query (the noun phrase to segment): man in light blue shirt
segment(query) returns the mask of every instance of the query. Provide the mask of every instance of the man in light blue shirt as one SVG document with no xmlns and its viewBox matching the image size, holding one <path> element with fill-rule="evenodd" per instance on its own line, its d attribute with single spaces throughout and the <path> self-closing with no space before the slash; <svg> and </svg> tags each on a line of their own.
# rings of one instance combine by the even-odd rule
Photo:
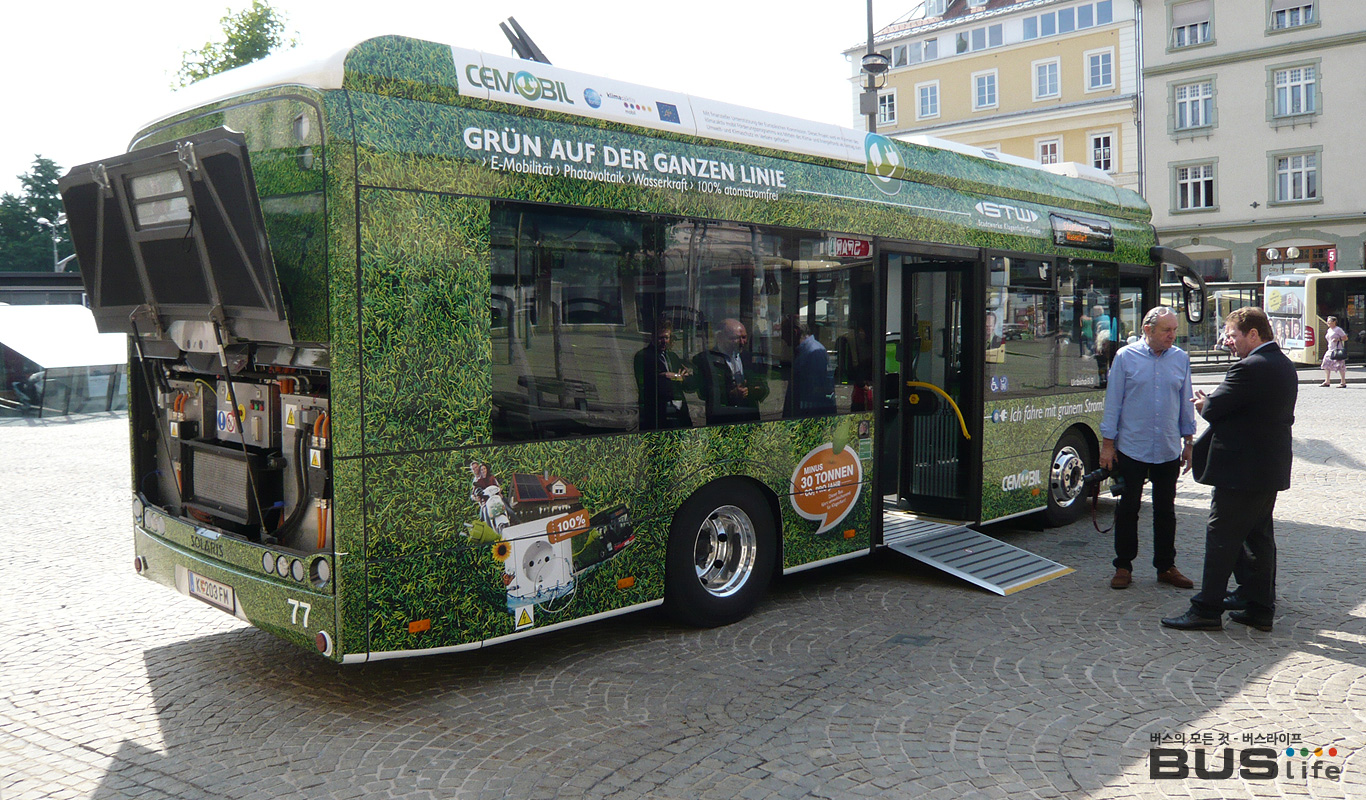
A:
<svg viewBox="0 0 1366 800">
<path fill-rule="evenodd" d="M 1101 432 L 1103 439 L 1099 464 L 1110 470 L 1123 486 L 1114 519 L 1116 573 L 1111 580 L 1111 588 L 1124 589 L 1132 582 L 1133 559 L 1138 555 L 1137 523 L 1145 479 L 1152 484 L 1154 543 L 1153 561 L 1158 581 L 1182 588 L 1193 588 L 1194 583 L 1175 567 L 1175 491 L 1180 472 L 1190 470 L 1191 444 L 1195 430 L 1192 380 L 1188 353 L 1173 345 L 1178 324 L 1175 311 L 1160 305 L 1144 315 L 1142 339 L 1117 351 L 1109 373 Z"/>
</svg>

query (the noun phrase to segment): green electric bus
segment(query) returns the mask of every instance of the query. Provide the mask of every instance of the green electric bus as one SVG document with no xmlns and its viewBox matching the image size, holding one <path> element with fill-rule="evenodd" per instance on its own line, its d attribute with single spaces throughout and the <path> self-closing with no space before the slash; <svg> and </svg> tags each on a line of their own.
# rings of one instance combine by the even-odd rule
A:
<svg viewBox="0 0 1366 800">
<path fill-rule="evenodd" d="M 208 79 L 179 94 L 186 106 L 137 132 L 127 153 L 74 168 L 59 184 L 100 329 L 128 333 L 135 568 L 142 574 L 337 662 L 463 650 L 661 604 L 682 621 L 703 626 L 729 623 L 751 612 L 775 576 L 866 554 L 891 541 L 907 520 L 960 527 L 1036 512 L 1062 523 L 1082 512 L 1082 477 L 1096 462 L 1107 358 L 1157 299 L 1161 263 L 1190 264 L 1158 247 L 1144 201 L 1110 182 L 1064 177 L 1019 159 L 944 143 L 901 141 L 419 40 L 383 36 L 314 60 L 290 53 Z M 1200 282 L 1192 278 L 1185 295 L 1191 314 L 1203 307 Z"/>
</svg>

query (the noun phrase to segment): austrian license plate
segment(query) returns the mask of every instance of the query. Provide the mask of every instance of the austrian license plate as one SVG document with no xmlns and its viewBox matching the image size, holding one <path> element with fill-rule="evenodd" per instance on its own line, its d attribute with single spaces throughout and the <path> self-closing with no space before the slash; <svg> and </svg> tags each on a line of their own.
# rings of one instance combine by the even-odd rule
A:
<svg viewBox="0 0 1366 800">
<path fill-rule="evenodd" d="M 230 614 L 235 614 L 235 598 L 234 591 L 231 587 L 217 581 L 189 572 L 189 594 Z"/>
</svg>

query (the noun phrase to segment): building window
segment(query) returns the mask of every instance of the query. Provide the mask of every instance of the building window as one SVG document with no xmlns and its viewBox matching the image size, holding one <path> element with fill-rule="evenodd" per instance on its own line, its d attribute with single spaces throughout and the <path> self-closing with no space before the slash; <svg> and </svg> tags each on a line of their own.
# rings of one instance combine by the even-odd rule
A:
<svg viewBox="0 0 1366 800">
<path fill-rule="evenodd" d="M 974 52 L 993 47 L 1000 47 L 1003 43 L 1003 24 L 996 24 L 977 28 L 957 34 L 956 41 L 956 53 Z"/>
<path fill-rule="evenodd" d="M 1059 59 L 1054 59 L 1047 61 L 1035 62 L 1033 66 L 1034 70 L 1034 99 L 1037 100 L 1058 97 L 1060 93 L 1059 74 Z"/>
<path fill-rule="evenodd" d="M 1275 202 L 1300 202 L 1318 199 L 1317 152 L 1278 155 L 1275 160 L 1276 179 Z"/>
<path fill-rule="evenodd" d="M 877 121 L 879 126 L 890 125 L 895 125 L 897 121 L 897 111 L 896 94 L 895 90 L 891 90 L 878 95 L 878 112 Z"/>
<path fill-rule="evenodd" d="M 1211 40 L 1211 0 L 1195 0 L 1172 7 L 1172 29 L 1171 48 L 1179 48 L 1193 46 L 1206 43 Z"/>
<path fill-rule="evenodd" d="M 1108 24 L 1113 21 L 1113 0 L 1098 0 L 1100 1 L 1023 18 L 1023 40 L 1029 40 L 1087 29 L 1095 26 Z"/>
<path fill-rule="evenodd" d="M 1314 3 L 1303 0 L 1273 0 L 1271 8 L 1271 30 L 1279 30 L 1315 24 L 1315 12 Z"/>
<path fill-rule="evenodd" d="M 994 70 L 984 73 L 973 74 L 974 90 L 974 99 L 973 106 L 974 110 L 992 109 L 998 105 L 997 89 L 998 72 Z"/>
<path fill-rule="evenodd" d="M 932 17 L 941 16 L 945 13 L 947 0 L 925 0 L 924 5 L 924 12 L 926 17 Z"/>
<path fill-rule="evenodd" d="M 1094 134 L 1090 137 L 1091 145 L 1091 162 L 1092 166 L 1108 173 L 1113 171 L 1112 146 L 1112 134 Z"/>
<path fill-rule="evenodd" d="M 1273 74 L 1274 96 L 1274 116 L 1280 117 L 1310 114 L 1317 112 L 1316 68 L 1311 65 L 1276 70 Z"/>
<path fill-rule="evenodd" d="M 1213 81 L 1203 81 L 1197 83 L 1181 85 L 1174 88 L 1175 118 L 1175 130 L 1181 130 L 1212 126 L 1213 108 Z"/>
<path fill-rule="evenodd" d="M 923 119 L 939 117 L 939 85 L 938 81 L 916 85 L 917 97 L 917 119 Z"/>
<path fill-rule="evenodd" d="M 1055 164 L 1061 162 L 1061 140 L 1057 139 L 1048 139 L 1036 142 L 1037 160 L 1042 164 Z"/>
<path fill-rule="evenodd" d="M 1213 162 L 1179 167 L 1176 170 L 1176 206 L 1178 210 L 1201 210 L 1215 208 L 1215 198 L 1214 167 Z"/>
<path fill-rule="evenodd" d="M 1113 50 L 1109 49 L 1086 54 L 1087 70 L 1087 91 L 1095 91 L 1113 88 L 1114 83 L 1113 66 Z"/>
</svg>

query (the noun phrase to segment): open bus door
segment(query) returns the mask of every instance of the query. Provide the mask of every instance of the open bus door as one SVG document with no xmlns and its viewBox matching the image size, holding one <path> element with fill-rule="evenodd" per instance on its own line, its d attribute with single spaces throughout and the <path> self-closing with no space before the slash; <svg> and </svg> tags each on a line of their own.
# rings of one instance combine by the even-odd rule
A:
<svg viewBox="0 0 1366 800">
<path fill-rule="evenodd" d="M 979 356 L 980 346 L 976 304 L 968 301 L 974 296 L 980 259 L 975 250 L 919 247 L 911 251 L 884 250 L 881 260 L 885 305 L 884 325 L 886 349 L 882 386 L 882 438 L 879 448 L 879 489 L 887 506 L 918 514 L 950 520 L 974 520 L 980 486 L 978 447 L 980 426 Z"/>
</svg>

